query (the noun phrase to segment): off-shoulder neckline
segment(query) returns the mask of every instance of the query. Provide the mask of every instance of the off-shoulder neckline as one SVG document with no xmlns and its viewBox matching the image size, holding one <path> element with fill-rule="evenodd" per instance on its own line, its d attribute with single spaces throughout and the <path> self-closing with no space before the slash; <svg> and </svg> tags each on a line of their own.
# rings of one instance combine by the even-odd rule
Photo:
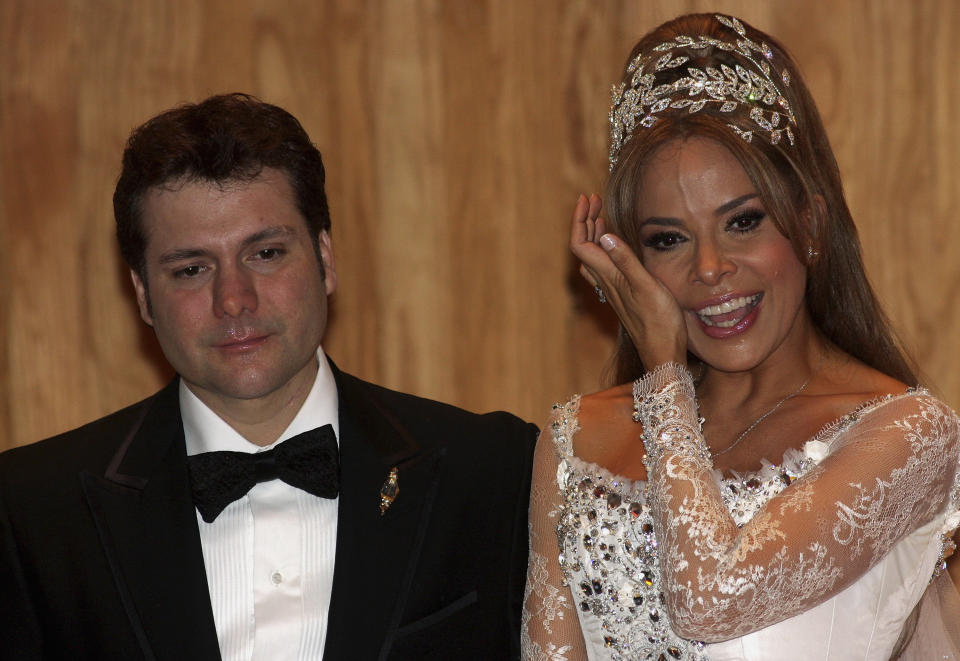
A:
<svg viewBox="0 0 960 661">
<path fill-rule="evenodd" d="M 769 466 L 780 466 L 787 462 L 795 461 L 795 457 L 808 457 L 804 449 L 811 441 L 826 443 L 835 439 L 838 432 L 848 430 L 857 424 L 864 415 L 891 403 L 910 397 L 918 398 L 931 396 L 929 392 L 924 386 L 910 386 L 903 392 L 898 394 L 890 393 L 872 398 L 859 404 L 849 411 L 826 423 L 812 436 L 801 444 L 800 448 L 787 448 L 778 463 L 774 463 L 765 458 L 760 459 L 761 466 L 756 469 L 741 471 L 728 470 L 724 471 L 714 470 L 722 481 L 740 481 L 758 476 L 769 470 Z M 580 431 L 579 418 L 581 395 L 576 393 L 564 404 L 554 404 L 554 410 L 562 411 L 566 418 L 564 426 L 566 434 L 563 451 L 565 459 L 585 472 L 595 473 L 611 481 L 621 482 L 631 491 L 640 489 L 646 484 L 646 480 L 632 478 L 615 473 L 595 462 L 584 459 L 573 452 L 573 437 Z M 561 421 L 557 420 L 552 423 L 554 444 L 558 443 L 556 425 Z M 811 459 L 815 463 L 819 463 L 823 459 Z"/>
</svg>

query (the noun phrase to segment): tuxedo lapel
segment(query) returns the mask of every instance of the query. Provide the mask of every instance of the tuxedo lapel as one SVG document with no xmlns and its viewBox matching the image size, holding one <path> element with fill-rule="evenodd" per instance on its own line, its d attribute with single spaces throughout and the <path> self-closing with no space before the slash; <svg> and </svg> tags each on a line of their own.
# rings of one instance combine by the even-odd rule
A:
<svg viewBox="0 0 960 661">
<path fill-rule="evenodd" d="M 434 501 L 444 451 L 422 447 L 390 413 L 379 399 L 377 390 L 334 368 L 340 403 L 341 486 L 334 579 L 324 659 L 340 659 L 349 651 L 353 658 L 382 658 L 388 650 L 400 621 Z M 399 493 L 382 515 L 380 491 L 392 469 L 396 468 Z"/>
<path fill-rule="evenodd" d="M 204 661 L 220 658 L 194 509 L 191 499 L 186 468 L 186 458 L 178 400 L 178 384 L 176 380 L 144 406 L 143 418 L 128 433 L 105 475 L 81 474 L 84 492 L 127 614 L 147 659 L 168 659 Z"/>
</svg>

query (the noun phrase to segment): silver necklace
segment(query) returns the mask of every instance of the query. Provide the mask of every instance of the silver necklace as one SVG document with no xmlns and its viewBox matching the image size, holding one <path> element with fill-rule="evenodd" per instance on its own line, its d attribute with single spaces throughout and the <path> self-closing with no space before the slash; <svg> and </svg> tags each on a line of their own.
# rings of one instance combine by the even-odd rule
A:
<svg viewBox="0 0 960 661">
<path fill-rule="evenodd" d="M 716 452 L 711 452 L 711 457 L 717 457 L 728 452 L 738 445 L 755 427 L 781 407 L 785 402 L 795 397 L 804 391 L 816 373 L 814 371 L 798 389 L 792 392 L 781 399 L 772 407 L 755 420 L 743 431 L 738 436 L 733 443 L 726 448 Z"/>
</svg>

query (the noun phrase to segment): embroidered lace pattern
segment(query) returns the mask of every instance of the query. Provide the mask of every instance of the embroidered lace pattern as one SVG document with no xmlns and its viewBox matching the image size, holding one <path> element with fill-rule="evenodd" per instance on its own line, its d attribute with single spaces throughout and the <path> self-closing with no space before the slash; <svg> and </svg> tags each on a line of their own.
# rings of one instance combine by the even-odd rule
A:
<svg viewBox="0 0 960 661">
<path fill-rule="evenodd" d="M 675 423 L 641 412 L 648 463 L 648 495 L 657 535 L 667 606 L 677 633 L 713 642 L 743 635 L 809 609 L 847 586 L 889 551 L 895 542 L 942 511 L 956 494 L 958 419 L 947 407 L 927 394 L 912 394 L 875 403 L 840 421 L 832 431 L 828 455 L 787 493 L 770 499 L 741 527 L 729 513 L 708 459 L 700 450 L 702 437 L 685 443 L 662 443 L 663 427 Z M 690 374 L 670 363 L 647 375 L 639 386 L 640 395 L 687 421 L 686 429 L 693 429 L 697 418 Z"/>
<path fill-rule="evenodd" d="M 610 659 L 681 659 L 702 660 L 703 643 L 682 640 L 672 632 L 664 603 L 653 523 L 642 483 L 618 477 L 603 468 L 581 461 L 572 454 L 572 440 L 577 410 L 568 406 L 563 408 L 552 429 L 559 461 L 557 484 L 563 496 L 557 514 L 557 539 L 561 551 L 558 560 L 564 581 L 574 596 L 582 618 L 597 626 Z"/>
<path fill-rule="evenodd" d="M 545 429 L 537 446 L 535 458 L 535 477 L 530 496 L 529 534 L 531 542 L 521 628 L 521 656 L 526 661 L 563 661 L 586 658 L 586 652 L 568 587 L 560 569 L 556 531 L 560 508 L 561 491 L 557 489 L 553 476 L 559 476 L 551 444 L 544 442 Z M 553 420 L 548 429 L 554 434 L 572 434 L 576 429 L 576 417 L 579 407 L 579 397 L 575 397 L 567 406 L 554 406 Z M 547 474 L 541 473 L 546 466 Z"/>
<path fill-rule="evenodd" d="M 710 647 L 694 640 L 717 641 L 744 635 L 809 609 L 851 584 L 906 534 L 943 512 L 960 510 L 960 484 L 955 480 L 960 422 L 947 407 L 921 390 L 868 403 L 824 429 L 800 450 L 790 450 L 779 464 L 765 463 L 760 471 L 723 476 L 712 470 L 702 437 L 689 375 L 676 365 L 657 370 L 639 384 L 639 396 L 657 412 L 643 422 L 650 482 L 630 481 L 573 455 L 572 438 L 578 430 L 579 397 L 557 408 L 538 445 L 531 504 L 531 556 L 522 634 L 523 659 L 559 661 L 586 658 L 589 646 L 592 659 L 707 659 Z M 942 531 L 946 540 L 960 516 L 946 516 Z M 663 447 L 649 447 L 661 439 Z"/>
</svg>

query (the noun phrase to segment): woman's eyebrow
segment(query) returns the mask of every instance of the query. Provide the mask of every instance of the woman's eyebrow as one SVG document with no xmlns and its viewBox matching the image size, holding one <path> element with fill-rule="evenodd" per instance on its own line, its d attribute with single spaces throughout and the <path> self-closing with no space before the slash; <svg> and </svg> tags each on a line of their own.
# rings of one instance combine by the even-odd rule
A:
<svg viewBox="0 0 960 661">
<path fill-rule="evenodd" d="M 718 207 L 715 211 L 715 215 L 721 215 L 739 206 L 749 200 L 758 197 L 758 193 L 752 192 L 754 193 L 749 193 L 736 198 Z"/>
</svg>

